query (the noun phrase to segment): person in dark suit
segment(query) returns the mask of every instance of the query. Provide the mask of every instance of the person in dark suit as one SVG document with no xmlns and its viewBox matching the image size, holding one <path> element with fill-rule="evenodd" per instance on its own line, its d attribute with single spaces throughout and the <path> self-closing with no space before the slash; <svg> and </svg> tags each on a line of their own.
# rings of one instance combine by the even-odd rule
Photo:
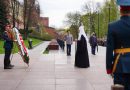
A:
<svg viewBox="0 0 130 90">
<path fill-rule="evenodd" d="M 90 37 L 89 41 L 91 48 L 91 52 L 94 56 L 95 54 L 96 56 L 95 51 L 97 44 L 97 38 L 95 33 L 93 32 L 91 36 Z"/>
<path fill-rule="evenodd" d="M 107 43 L 106 60 L 106 66 L 107 74 L 113 74 L 114 78 L 114 84 L 120 84 L 124 86 L 125 90 L 130 90 L 130 0 L 117 0 L 117 4 L 120 5 L 120 13 L 121 15 L 120 20 L 118 20 L 109 24 L 108 27 Z"/>
<path fill-rule="evenodd" d="M 82 24 L 79 28 L 79 34 L 77 44 L 77 48 L 75 56 L 75 66 L 81 68 L 88 68 L 90 66 L 89 61 L 88 51 L 87 46 L 87 41 L 88 39 L 84 31 L 84 27 Z"/>
<path fill-rule="evenodd" d="M 11 68 L 15 66 L 13 65 L 11 65 L 11 63 L 10 58 L 13 46 L 13 36 L 11 32 L 12 28 L 11 30 L 11 26 L 12 25 L 8 24 L 5 26 L 5 30 L 3 34 L 4 44 L 5 53 L 4 60 L 4 69 L 13 69 Z"/>
</svg>

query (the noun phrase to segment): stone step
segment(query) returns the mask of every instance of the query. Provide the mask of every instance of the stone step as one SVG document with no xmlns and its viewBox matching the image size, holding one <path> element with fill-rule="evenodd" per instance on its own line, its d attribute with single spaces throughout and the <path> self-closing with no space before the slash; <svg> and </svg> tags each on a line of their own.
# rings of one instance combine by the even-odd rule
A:
<svg viewBox="0 0 130 90">
<path fill-rule="evenodd" d="M 111 88 L 111 90 L 124 90 L 124 86 L 123 85 L 115 84 L 117 85 L 112 85 Z"/>
</svg>

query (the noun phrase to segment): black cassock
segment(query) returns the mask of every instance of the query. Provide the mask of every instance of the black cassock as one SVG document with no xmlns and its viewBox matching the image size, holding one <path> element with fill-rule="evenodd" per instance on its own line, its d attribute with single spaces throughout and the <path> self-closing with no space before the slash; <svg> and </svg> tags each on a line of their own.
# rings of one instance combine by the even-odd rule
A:
<svg viewBox="0 0 130 90">
<path fill-rule="evenodd" d="M 77 41 L 77 49 L 75 57 L 75 66 L 78 67 L 82 68 L 86 68 L 90 66 L 89 61 L 88 51 L 87 47 L 87 43 L 85 38 L 82 34 L 80 40 Z"/>
</svg>

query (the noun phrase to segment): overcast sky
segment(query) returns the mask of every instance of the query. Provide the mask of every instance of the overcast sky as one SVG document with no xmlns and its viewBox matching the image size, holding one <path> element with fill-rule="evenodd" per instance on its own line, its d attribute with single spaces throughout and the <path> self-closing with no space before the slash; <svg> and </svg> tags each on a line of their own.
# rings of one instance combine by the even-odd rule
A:
<svg viewBox="0 0 130 90">
<path fill-rule="evenodd" d="M 103 3 L 102 2 L 106 0 L 38 0 L 40 4 L 41 12 L 42 13 L 41 16 L 48 17 L 49 17 L 49 24 L 50 26 L 54 26 L 58 28 L 65 26 L 63 24 L 64 19 L 65 21 L 65 17 L 68 12 L 72 12 L 79 11 L 81 12 L 84 4 L 87 2 L 93 1 L 94 3 L 99 2 Z"/>
</svg>

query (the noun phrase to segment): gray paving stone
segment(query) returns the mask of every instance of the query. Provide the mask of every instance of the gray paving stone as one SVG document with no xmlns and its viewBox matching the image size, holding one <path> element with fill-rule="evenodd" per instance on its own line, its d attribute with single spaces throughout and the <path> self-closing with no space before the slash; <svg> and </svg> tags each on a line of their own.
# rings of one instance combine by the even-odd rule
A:
<svg viewBox="0 0 130 90">
<path fill-rule="evenodd" d="M 78 68 L 74 67 L 75 53 L 75 45 L 73 42 L 72 49 L 72 55 L 70 56 L 66 56 L 66 47 L 64 52 L 61 49 L 57 51 L 53 50 L 48 54 L 42 54 L 42 53 L 45 49 L 49 43 L 50 42 L 45 42 L 40 45 L 30 50 L 29 49 L 30 62 L 29 67 L 24 63 L 23 63 L 22 59 L 19 54 L 14 54 L 13 57 L 12 64 L 16 65 L 15 66 L 13 69 L 9 70 L 4 70 L 3 67 L 3 60 L 4 56 L 2 53 L 0 56 L 0 90 L 110 90 L 112 83 L 113 85 L 112 78 L 110 77 L 106 74 L 105 65 L 105 56 L 106 48 L 104 47 L 100 47 L 99 45 L 99 51 L 96 56 L 90 54 L 90 47 L 88 44 L 89 55 L 90 63 L 90 67 L 88 68 Z"/>
</svg>

